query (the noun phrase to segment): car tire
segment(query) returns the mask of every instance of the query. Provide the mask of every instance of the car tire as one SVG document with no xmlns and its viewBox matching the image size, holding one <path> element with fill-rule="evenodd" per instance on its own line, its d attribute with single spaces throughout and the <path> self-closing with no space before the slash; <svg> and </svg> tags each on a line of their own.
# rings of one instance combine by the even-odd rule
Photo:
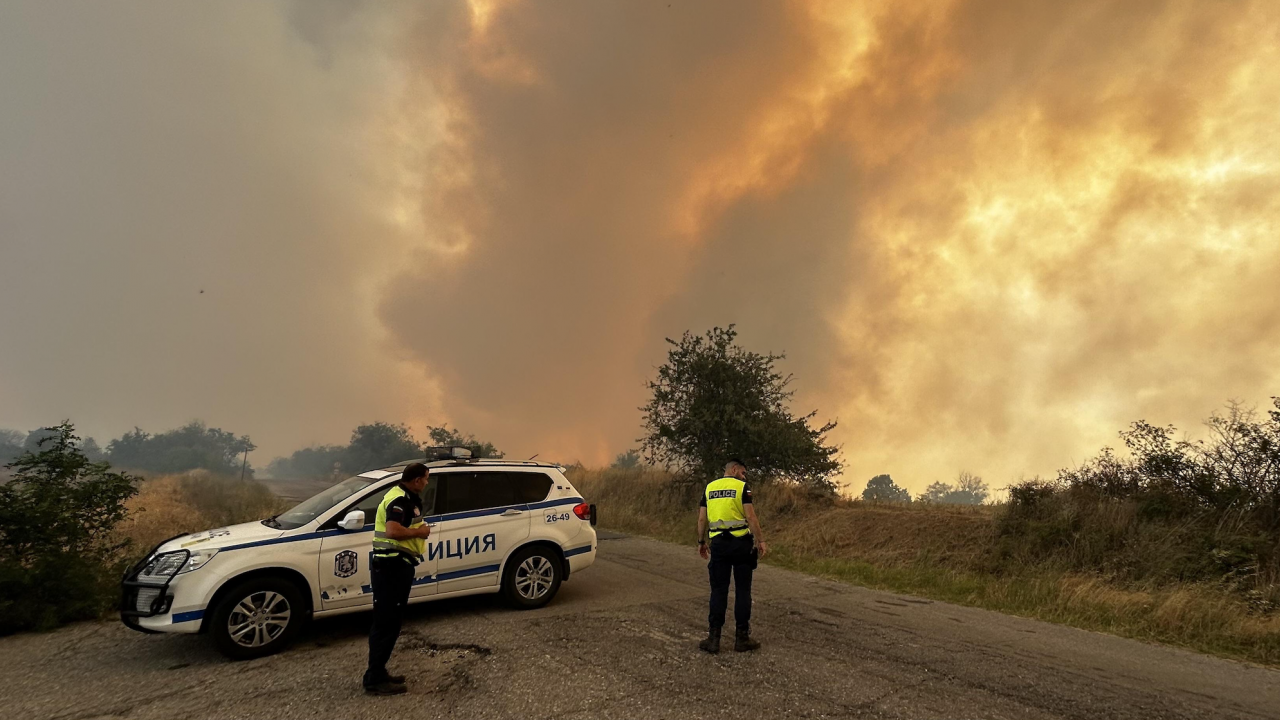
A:
<svg viewBox="0 0 1280 720">
<path fill-rule="evenodd" d="M 563 562 L 555 551 L 544 546 L 534 545 L 520 550 L 513 554 L 508 561 L 503 575 L 502 592 L 507 602 L 517 609 L 534 609 L 544 606 L 554 598 L 563 580 Z"/>
<path fill-rule="evenodd" d="M 237 583 L 223 593 L 214 610 L 207 628 L 218 650 L 232 660 L 243 660 L 261 657 L 278 652 L 289 644 L 304 622 L 305 612 L 302 594 L 293 582 L 277 578 L 256 578 Z"/>
</svg>

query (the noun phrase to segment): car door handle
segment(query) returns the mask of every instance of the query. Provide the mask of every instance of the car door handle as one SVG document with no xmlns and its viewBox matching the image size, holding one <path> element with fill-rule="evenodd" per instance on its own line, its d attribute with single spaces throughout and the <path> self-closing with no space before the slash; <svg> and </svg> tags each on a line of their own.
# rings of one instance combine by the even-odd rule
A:
<svg viewBox="0 0 1280 720">
<path fill-rule="evenodd" d="M 500 516 L 507 517 L 514 516 L 522 514 L 523 511 L 514 508 L 510 508 L 503 512 Z"/>
</svg>

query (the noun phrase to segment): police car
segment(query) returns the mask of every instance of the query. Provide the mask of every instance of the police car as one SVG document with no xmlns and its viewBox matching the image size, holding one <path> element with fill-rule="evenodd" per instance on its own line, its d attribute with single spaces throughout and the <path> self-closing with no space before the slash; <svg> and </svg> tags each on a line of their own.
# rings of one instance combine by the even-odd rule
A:
<svg viewBox="0 0 1280 720">
<path fill-rule="evenodd" d="M 427 462 L 431 475 L 422 496 L 424 520 L 433 529 L 411 591 L 409 603 L 484 593 L 501 593 L 516 608 L 538 608 L 552 600 L 564 580 L 593 564 L 597 545 L 595 507 L 585 503 L 557 465 L 472 458 L 464 447 L 442 450 L 433 461 L 414 460 L 347 479 L 271 519 L 174 537 L 158 546 L 124 576 L 121 616 L 126 625 L 141 632 L 208 633 L 224 655 L 241 660 L 273 653 L 287 645 L 307 619 L 371 609 L 372 605 L 369 564 L 376 511 L 382 497 L 410 462 Z"/>
</svg>

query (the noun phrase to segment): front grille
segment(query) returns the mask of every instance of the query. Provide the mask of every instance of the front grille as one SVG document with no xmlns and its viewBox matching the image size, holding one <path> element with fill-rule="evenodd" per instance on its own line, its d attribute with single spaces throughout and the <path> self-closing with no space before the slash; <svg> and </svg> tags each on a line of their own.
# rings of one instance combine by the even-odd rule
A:
<svg viewBox="0 0 1280 720">
<path fill-rule="evenodd" d="M 153 602 L 160 596 L 161 588 L 140 588 L 137 592 L 135 603 L 135 611 L 150 614 Z"/>
</svg>

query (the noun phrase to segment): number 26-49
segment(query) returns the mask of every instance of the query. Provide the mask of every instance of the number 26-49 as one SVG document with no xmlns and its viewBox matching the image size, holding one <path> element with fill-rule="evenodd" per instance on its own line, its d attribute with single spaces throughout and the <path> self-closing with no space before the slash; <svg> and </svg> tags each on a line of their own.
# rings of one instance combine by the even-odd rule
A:
<svg viewBox="0 0 1280 720">
<path fill-rule="evenodd" d="M 547 514 L 545 517 L 545 522 L 549 524 L 559 522 L 568 521 L 571 517 L 571 513 L 562 513 L 560 514 Z"/>
</svg>

